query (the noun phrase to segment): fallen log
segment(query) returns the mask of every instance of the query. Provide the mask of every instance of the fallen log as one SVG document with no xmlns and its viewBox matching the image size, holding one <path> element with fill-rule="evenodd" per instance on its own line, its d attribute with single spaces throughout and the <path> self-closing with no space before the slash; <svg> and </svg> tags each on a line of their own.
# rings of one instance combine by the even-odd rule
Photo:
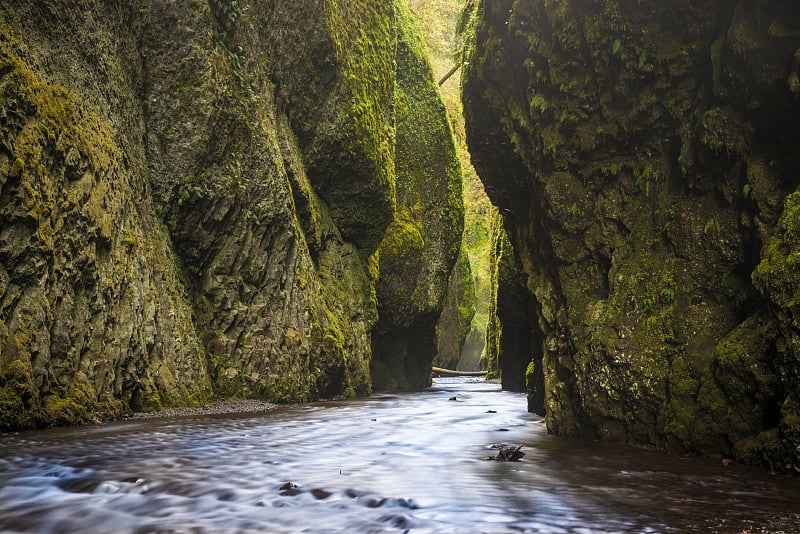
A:
<svg viewBox="0 0 800 534">
<path fill-rule="evenodd" d="M 471 372 L 450 370 L 437 367 L 432 367 L 432 373 L 436 376 L 478 376 L 482 377 L 486 375 L 486 371 L 481 371 Z"/>
<path fill-rule="evenodd" d="M 440 87 L 461 67 L 461 63 L 459 63 L 454 66 L 439 80 L 438 85 Z"/>
</svg>

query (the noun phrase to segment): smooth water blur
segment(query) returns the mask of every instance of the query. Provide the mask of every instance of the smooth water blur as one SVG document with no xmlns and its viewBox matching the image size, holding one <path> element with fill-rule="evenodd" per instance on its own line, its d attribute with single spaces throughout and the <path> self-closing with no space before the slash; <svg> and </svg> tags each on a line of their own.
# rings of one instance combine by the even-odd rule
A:
<svg viewBox="0 0 800 534">
<path fill-rule="evenodd" d="M 800 532 L 800 480 L 735 465 L 725 468 L 720 461 L 655 453 L 621 447 L 579 443 L 547 435 L 542 419 L 525 411 L 525 395 L 502 392 L 496 384 L 460 379 L 440 379 L 432 389 L 419 393 L 279 408 L 266 414 L 139 420 L 100 426 L 40 431 L 0 436 L 0 530 L 7 532 L 289 532 L 395 532 L 490 533 L 520 532 L 585 533 L 618 532 Z M 494 443 L 523 444 L 527 455 L 518 463 L 488 461 Z"/>
</svg>

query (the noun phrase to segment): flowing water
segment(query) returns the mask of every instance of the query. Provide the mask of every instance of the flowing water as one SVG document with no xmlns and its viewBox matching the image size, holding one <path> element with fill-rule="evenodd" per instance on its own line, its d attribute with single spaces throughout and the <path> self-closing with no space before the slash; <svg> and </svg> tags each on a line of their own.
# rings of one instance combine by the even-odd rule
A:
<svg viewBox="0 0 800 534">
<path fill-rule="evenodd" d="M 97 426 L 0 435 L 0 532 L 259 532 L 272 533 L 325 532 L 550 533 L 650 532 L 800 532 L 800 480 L 738 465 L 724 466 L 720 461 L 566 440 L 548 435 L 542 419 L 525 411 L 525 396 L 501 391 L 496 383 L 442 378 L 433 388 L 419 393 L 285 407 L 259 414 L 137 420 Z M 523 444 L 527 455 L 518 462 L 490 461 L 495 443 Z"/>
</svg>

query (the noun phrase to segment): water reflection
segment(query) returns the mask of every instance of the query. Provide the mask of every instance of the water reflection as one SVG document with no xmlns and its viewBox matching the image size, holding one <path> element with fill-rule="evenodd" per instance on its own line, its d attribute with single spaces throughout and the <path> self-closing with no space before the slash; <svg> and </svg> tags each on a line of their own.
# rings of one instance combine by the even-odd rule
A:
<svg viewBox="0 0 800 534">
<path fill-rule="evenodd" d="M 0 436 L 0 530 L 14 532 L 398 532 L 670 532 L 800 532 L 800 481 L 740 466 L 724 467 L 717 461 L 575 442 L 548 436 L 541 419 L 525 412 L 525 396 L 501 391 L 496 384 L 442 378 L 429 392 L 281 408 L 267 414 L 211 416 L 135 421 L 102 426 L 33 432 Z M 524 443 L 527 454 L 520 463 L 487 462 L 493 443 Z"/>
</svg>

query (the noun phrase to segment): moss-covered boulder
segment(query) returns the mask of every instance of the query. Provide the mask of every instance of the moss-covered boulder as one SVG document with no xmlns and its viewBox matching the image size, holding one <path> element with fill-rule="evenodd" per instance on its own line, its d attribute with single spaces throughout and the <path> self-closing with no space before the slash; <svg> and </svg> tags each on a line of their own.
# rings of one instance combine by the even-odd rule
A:
<svg viewBox="0 0 800 534">
<path fill-rule="evenodd" d="M 376 388 L 386 390 L 415 389 L 429 385 L 431 363 L 436 352 L 436 326 L 445 302 L 450 274 L 458 256 L 463 234 L 463 208 L 460 167 L 456 154 L 452 132 L 415 22 L 409 10 L 401 1 L 397 3 L 398 32 L 396 101 L 397 137 L 395 169 L 397 206 L 394 218 L 373 259 L 379 273 L 376 286 L 379 318 L 373 336 L 373 381 Z"/>
<path fill-rule="evenodd" d="M 493 202 L 504 212 L 505 225 L 534 300 L 531 330 L 543 362 L 547 419 L 551 431 L 738 457 L 752 463 L 797 464 L 794 390 L 800 385 L 792 320 L 791 244 L 789 214 L 779 223 L 786 196 L 797 188 L 800 165 L 795 152 L 800 105 L 793 85 L 798 69 L 800 9 L 794 2 L 649 1 L 635 2 L 558 0 L 477 2 L 473 26 L 474 37 L 464 78 L 464 106 L 473 161 Z"/>
</svg>

